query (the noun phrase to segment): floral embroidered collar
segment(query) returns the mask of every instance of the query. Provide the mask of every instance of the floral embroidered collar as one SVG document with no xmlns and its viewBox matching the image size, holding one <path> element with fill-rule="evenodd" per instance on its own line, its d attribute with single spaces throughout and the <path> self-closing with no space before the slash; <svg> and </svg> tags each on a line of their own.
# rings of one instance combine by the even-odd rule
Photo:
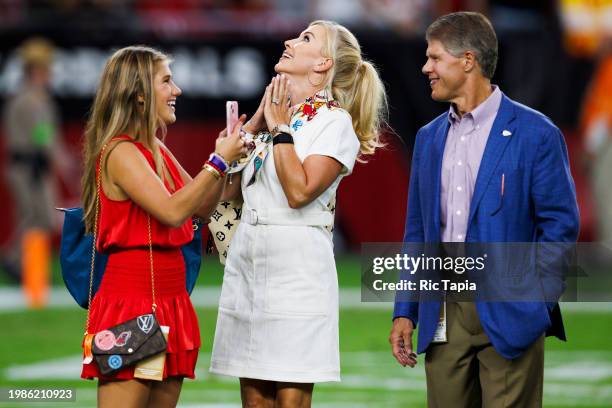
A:
<svg viewBox="0 0 612 408">
<path fill-rule="evenodd" d="M 312 120 L 316 115 L 320 107 L 325 106 L 330 110 L 339 107 L 338 102 L 333 99 L 327 90 L 323 90 L 310 97 L 309 97 L 296 108 L 292 116 L 291 122 L 291 126 L 295 132 L 303 125 L 303 118 L 306 118 L 307 122 Z"/>
<path fill-rule="evenodd" d="M 311 121 L 316 115 L 319 109 L 324 106 L 331 110 L 340 107 L 327 90 L 323 90 L 308 98 L 299 105 L 294 106 L 294 112 L 290 121 L 290 125 L 295 132 L 304 124 L 303 118 L 306 118 L 306 122 Z M 236 170 L 230 172 L 238 171 L 245 167 L 248 163 L 253 162 L 253 173 L 247 184 L 249 186 L 256 182 L 264 161 L 266 158 L 272 146 L 272 138 L 268 131 L 263 131 L 253 136 L 253 148 L 248 158 L 241 160 L 242 165 Z"/>
</svg>

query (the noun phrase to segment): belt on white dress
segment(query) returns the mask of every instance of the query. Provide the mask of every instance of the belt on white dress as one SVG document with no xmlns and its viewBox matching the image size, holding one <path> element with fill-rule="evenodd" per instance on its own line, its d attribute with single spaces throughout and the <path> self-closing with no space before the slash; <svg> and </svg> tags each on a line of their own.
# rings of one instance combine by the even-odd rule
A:
<svg viewBox="0 0 612 408">
<path fill-rule="evenodd" d="M 254 209 L 243 208 L 241 216 L 241 220 L 251 225 L 266 225 L 309 226 L 331 226 L 334 222 L 334 216 L 331 212 L 322 210 L 310 210 L 303 212 L 299 210 L 282 208 L 266 208 L 254 210 Z"/>
</svg>

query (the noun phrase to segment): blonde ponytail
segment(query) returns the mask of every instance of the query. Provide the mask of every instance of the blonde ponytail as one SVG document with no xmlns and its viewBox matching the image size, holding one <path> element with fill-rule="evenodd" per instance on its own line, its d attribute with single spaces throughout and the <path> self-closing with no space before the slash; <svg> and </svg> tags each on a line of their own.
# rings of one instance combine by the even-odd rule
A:
<svg viewBox="0 0 612 408">
<path fill-rule="evenodd" d="M 363 59 L 360 46 L 354 35 L 345 27 L 334 22 L 318 20 L 309 25 L 322 25 L 327 31 L 327 43 L 323 50 L 324 56 L 332 58 L 334 64 L 328 77 L 326 86 L 340 106 L 348 112 L 352 118 L 353 127 L 360 142 L 360 161 L 364 160 L 364 156 L 373 154 L 376 148 L 384 146 L 380 140 L 380 133 L 387 124 L 386 120 L 388 108 L 385 89 L 377 70 L 371 62 Z"/>
</svg>

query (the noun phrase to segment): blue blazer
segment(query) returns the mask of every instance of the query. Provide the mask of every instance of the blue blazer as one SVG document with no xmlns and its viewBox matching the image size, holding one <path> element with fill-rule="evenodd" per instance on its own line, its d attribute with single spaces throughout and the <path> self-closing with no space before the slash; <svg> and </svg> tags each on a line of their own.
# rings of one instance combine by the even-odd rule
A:
<svg viewBox="0 0 612 408">
<path fill-rule="evenodd" d="M 579 217 L 574 183 L 570 172 L 567 150 L 562 133 L 546 116 L 514 101 L 503 95 L 500 107 L 492 127 L 482 158 L 470 207 L 466 242 L 576 242 L 579 230 Z M 444 113 L 418 131 L 413 151 L 404 242 L 440 242 L 440 197 L 442 160 L 449 128 L 448 113 Z M 558 304 L 539 302 L 477 302 L 476 306 L 481 324 L 496 350 L 504 357 L 510 359 L 516 358 L 544 333 L 566 339 Z M 424 352 L 433 339 L 441 307 L 441 302 L 395 302 L 394 317 L 406 317 L 419 324 L 417 353 Z M 551 270 L 551 278 L 545 289 L 548 300 L 563 292 L 565 285 L 562 279 Z M 505 194 L 500 195 L 502 173 L 505 178 Z"/>
</svg>

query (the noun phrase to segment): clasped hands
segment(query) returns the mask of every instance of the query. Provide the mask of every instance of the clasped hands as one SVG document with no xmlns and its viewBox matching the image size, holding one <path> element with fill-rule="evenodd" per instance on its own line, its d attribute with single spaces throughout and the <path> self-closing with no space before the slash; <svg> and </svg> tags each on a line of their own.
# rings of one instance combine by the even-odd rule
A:
<svg viewBox="0 0 612 408">
<path fill-rule="evenodd" d="M 273 77 L 270 83 L 266 88 L 258 109 L 250 120 L 244 126 L 245 132 L 254 133 L 266 128 L 271 132 L 279 125 L 288 125 L 290 121 L 292 114 L 290 94 L 291 86 L 290 82 L 286 76 L 281 74 Z"/>
</svg>

